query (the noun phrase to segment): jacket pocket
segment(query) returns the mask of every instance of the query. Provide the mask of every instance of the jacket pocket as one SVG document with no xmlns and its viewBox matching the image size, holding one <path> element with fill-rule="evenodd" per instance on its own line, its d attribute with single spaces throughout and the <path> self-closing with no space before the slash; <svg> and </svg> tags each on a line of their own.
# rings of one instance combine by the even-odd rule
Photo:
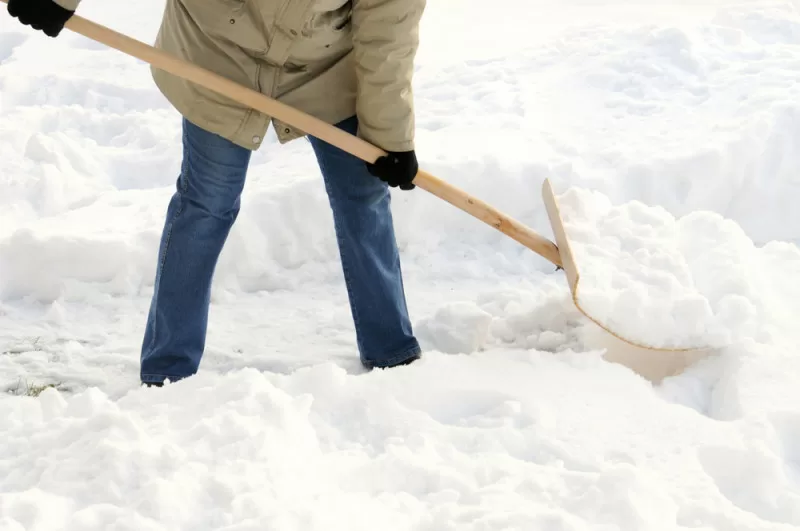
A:
<svg viewBox="0 0 800 531">
<path fill-rule="evenodd" d="M 352 2 L 348 0 L 329 10 L 313 11 L 305 21 L 301 30 L 299 38 L 294 42 L 292 49 L 292 60 L 302 64 L 312 64 L 319 61 L 326 61 L 333 57 L 340 56 L 352 47 L 351 26 Z"/>
<path fill-rule="evenodd" d="M 260 28 L 263 27 L 256 18 L 260 15 L 254 4 L 255 0 L 179 0 L 184 7 L 186 13 L 203 33 L 210 38 L 224 42 L 229 42 L 245 50 L 260 53 L 267 48 L 267 39 Z"/>
</svg>

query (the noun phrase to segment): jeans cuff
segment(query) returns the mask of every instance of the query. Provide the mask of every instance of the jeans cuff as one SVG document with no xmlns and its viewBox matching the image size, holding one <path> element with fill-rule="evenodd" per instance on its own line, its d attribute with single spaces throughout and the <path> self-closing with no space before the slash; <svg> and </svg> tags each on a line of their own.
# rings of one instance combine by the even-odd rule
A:
<svg viewBox="0 0 800 531">
<path fill-rule="evenodd" d="M 162 374 L 140 374 L 140 381 L 143 383 L 163 383 L 167 380 L 169 380 L 171 384 L 176 382 L 187 377 L 187 376 L 161 375 Z"/>
<path fill-rule="evenodd" d="M 420 357 L 422 350 L 420 346 L 416 340 L 414 340 L 411 346 L 393 355 L 384 361 L 377 363 L 362 358 L 362 363 L 364 367 L 368 369 L 377 368 L 390 368 L 401 364 L 414 358 Z"/>
</svg>

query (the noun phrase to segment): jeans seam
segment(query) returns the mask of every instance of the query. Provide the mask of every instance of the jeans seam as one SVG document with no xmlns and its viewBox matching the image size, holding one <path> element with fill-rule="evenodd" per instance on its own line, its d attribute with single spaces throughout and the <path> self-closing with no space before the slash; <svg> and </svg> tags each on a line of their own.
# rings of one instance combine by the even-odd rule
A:
<svg viewBox="0 0 800 531">
<path fill-rule="evenodd" d="M 346 253 L 340 253 L 343 274 L 345 281 L 345 287 L 349 297 L 354 301 L 356 300 L 356 296 L 351 286 L 352 278 L 350 270 L 348 266 L 349 259 L 346 255 Z M 355 329 L 359 331 L 360 323 L 358 304 L 353 303 L 352 306 L 352 313 Z M 341 250 L 346 248 L 346 241 L 339 235 L 339 231 L 335 231 L 337 241 Z M 334 224 L 342 224 L 336 208 L 332 208 L 332 216 L 334 219 Z M 335 202 L 337 199 L 332 195 L 332 198 Z M 357 337 L 357 343 L 360 342 Z"/>
<path fill-rule="evenodd" d="M 345 288 L 349 298 L 354 301 L 356 297 L 351 285 L 352 279 L 348 264 L 349 259 L 346 254 L 340 252 L 340 257 L 343 275 L 345 282 Z M 360 324 L 358 305 L 354 303 L 351 304 L 352 316 L 356 332 L 359 330 Z M 339 249 L 347 249 L 346 241 L 341 236 L 339 230 L 334 230 Z M 337 208 L 333 204 L 331 210 L 335 227 L 342 224 Z M 329 189 L 328 194 L 331 202 L 335 203 L 341 200 L 332 189 Z M 322 172 L 330 171 L 324 159 L 318 161 Z M 356 341 L 360 343 L 357 336 Z"/>
<path fill-rule="evenodd" d="M 176 205 L 176 209 L 174 215 L 170 218 L 164 239 L 163 251 L 158 263 L 158 271 L 157 280 L 154 286 L 153 303 L 153 307 L 157 306 L 156 300 L 158 300 L 161 284 L 161 273 L 164 267 L 169 249 L 174 225 L 181 214 L 183 210 L 183 195 L 188 189 L 188 162 L 182 166 L 178 181 L 178 185 L 175 193 Z M 154 318 L 152 324 L 152 338 L 157 337 L 158 325 L 158 319 Z"/>
</svg>

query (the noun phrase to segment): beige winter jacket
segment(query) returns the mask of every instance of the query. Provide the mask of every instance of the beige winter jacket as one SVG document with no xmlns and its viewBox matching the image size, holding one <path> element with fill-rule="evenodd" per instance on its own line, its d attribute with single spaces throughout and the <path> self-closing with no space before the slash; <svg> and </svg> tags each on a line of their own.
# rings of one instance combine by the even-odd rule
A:
<svg viewBox="0 0 800 531">
<path fill-rule="evenodd" d="M 155 46 L 327 122 L 334 123 L 355 115 L 359 117 L 359 136 L 388 151 L 413 150 L 415 129 L 412 87 L 413 62 L 418 46 L 418 26 L 427 0 L 166 0 L 165 12 Z M 258 149 L 272 121 L 280 142 L 284 143 L 306 134 L 222 96 L 159 70 L 153 69 L 155 83 L 175 108 L 190 121 L 249 149 Z M 66 9 L 75 9 L 80 0 L 55 0 Z"/>
</svg>

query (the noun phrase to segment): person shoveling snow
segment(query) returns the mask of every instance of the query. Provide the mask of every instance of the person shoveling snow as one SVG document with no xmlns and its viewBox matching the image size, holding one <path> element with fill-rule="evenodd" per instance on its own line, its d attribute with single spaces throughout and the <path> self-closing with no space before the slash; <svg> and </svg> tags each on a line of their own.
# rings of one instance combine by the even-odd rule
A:
<svg viewBox="0 0 800 531">
<path fill-rule="evenodd" d="M 390 205 L 389 186 L 406 190 L 425 189 L 541 255 L 564 272 L 575 305 L 587 319 L 615 338 L 647 350 L 711 352 L 729 345 L 734 336 L 725 329 L 750 321 L 751 309 L 741 298 L 725 297 L 721 308 L 713 307 L 719 294 L 703 292 L 681 273 L 683 248 L 664 252 L 672 241 L 634 238 L 622 245 L 586 234 L 581 226 L 594 226 L 591 205 L 569 204 L 575 194 L 556 195 L 548 177 L 544 180 L 542 194 L 556 244 L 482 201 L 419 169 L 414 147 L 414 111 L 411 82 L 424 1 L 412 8 L 369 0 L 353 3 L 264 5 L 176 7 L 168 3 L 157 42 L 159 50 L 74 15 L 77 3 L 62 5 L 43 0 L 34 5 L 10 1 L 9 12 L 55 38 L 66 27 L 150 63 L 158 89 L 183 116 L 183 163 L 161 235 L 154 289 L 141 352 L 141 380 L 150 385 L 183 378 L 197 372 L 205 347 L 211 285 L 218 259 L 239 212 L 241 195 L 252 152 L 258 149 L 271 123 L 281 143 L 308 136 L 325 182 L 362 365 L 369 369 L 409 364 L 421 356 L 421 344 L 414 335 L 408 313 Z M 634 256 L 636 274 L 608 275 L 614 261 L 629 261 Z M 650 295 L 666 286 L 680 301 L 663 307 L 664 298 Z M 279 29 L 268 39 L 260 28 L 273 26 Z M 639 216 L 642 231 L 648 232 L 649 216 Z M 658 257 L 670 255 L 667 269 Z M 337 87 L 334 95 L 328 95 L 329 86 Z M 630 244 L 653 248 L 629 249 Z M 396 17 L 402 25 L 385 22 Z M 635 306 L 638 319 L 630 319 Z M 622 295 L 612 301 L 606 295 Z"/>
<path fill-rule="evenodd" d="M 237 7 L 221 2 L 167 2 L 156 47 L 260 92 L 378 145 L 388 153 L 370 164 L 308 134 L 328 191 L 361 361 L 366 368 L 388 368 L 413 362 L 421 356 L 421 348 L 413 332 L 406 302 L 390 204 L 389 186 L 411 191 L 418 166 L 414 145 L 414 113 L 411 83 L 424 0 L 372 0 L 323 2 L 266 0 Z M 143 338 L 140 377 L 148 386 L 179 380 L 197 373 L 204 352 L 212 281 L 218 258 L 240 210 L 240 201 L 252 152 L 259 149 L 271 122 L 281 144 L 307 136 L 296 128 L 154 67 L 153 76 L 158 87 L 183 118 L 183 160 L 175 191 L 168 206 L 160 244 L 154 292 Z M 75 12 L 80 0 L 9 0 L 9 14 L 52 37 L 57 37 Z"/>
</svg>

